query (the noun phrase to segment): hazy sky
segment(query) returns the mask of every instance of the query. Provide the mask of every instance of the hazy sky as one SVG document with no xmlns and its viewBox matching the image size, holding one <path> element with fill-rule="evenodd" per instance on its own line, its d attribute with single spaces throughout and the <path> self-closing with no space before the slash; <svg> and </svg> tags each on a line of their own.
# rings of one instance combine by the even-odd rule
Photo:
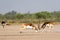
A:
<svg viewBox="0 0 60 40">
<path fill-rule="evenodd" d="M 32 12 L 45 11 L 60 11 L 60 0 L 0 0 L 0 13 L 3 13 L 14 10 L 18 12 L 28 12 L 28 11 Z"/>
</svg>

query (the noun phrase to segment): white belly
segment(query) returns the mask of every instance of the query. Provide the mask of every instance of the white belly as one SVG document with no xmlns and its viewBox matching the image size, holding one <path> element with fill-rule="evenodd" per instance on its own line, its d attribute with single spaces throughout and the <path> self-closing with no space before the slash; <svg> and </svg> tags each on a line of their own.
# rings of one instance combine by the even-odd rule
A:
<svg viewBox="0 0 60 40">
<path fill-rule="evenodd" d="M 32 29 L 33 27 L 28 25 L 26 28 Z"/>
</svg>

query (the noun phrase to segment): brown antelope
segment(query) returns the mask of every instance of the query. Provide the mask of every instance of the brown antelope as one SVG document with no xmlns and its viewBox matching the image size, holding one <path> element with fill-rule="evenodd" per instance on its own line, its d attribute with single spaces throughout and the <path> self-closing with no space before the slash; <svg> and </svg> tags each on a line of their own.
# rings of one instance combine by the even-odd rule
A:
<svg viewBox="0 0 60 40">
<path fill-rule="evenodd" d="M 23 25 L 23 29 L 32 29 L 36 30 L 36 32 L 40 31 L 38 30 L 41 29 L 39 30 L 44 29 L 42 30 L 46 29 L 47 31 L 46 27 L 47 28 L 51 30 L 53 27 L 53 22 L 44 22 L 42 26 L 40 27 L 36 26 L 31 23 L 24 23 Z"/>
<path fill-rule="evenodd" d="M 23 25 L 23 29 L 35 29 L 35 26 L 31 23 L 24 23 Z"/>
<path fill-rule="evenodd" d="M 51 29 L 54 29 L 53 25 L 54 27 L 54 23 L 52 22 L 44 22 L 42 26 L 41 25 L 41 29 L 45 29 L 47 32 L 49 28 L 49 31 L 54 31 Z"/>
</svg>

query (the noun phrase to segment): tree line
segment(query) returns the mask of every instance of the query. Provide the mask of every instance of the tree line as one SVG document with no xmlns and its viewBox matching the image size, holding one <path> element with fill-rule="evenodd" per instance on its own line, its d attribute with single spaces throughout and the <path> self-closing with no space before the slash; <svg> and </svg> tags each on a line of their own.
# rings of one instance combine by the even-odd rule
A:
<svg viewBox="0 0 60 40">
<path fill-rule="evenodd" d="M 28 13 L 19 13 L 13 10 L 13 11 L 5 13 L 5 14 L 0 13 L 0 21 L 3 20 L 10 20 L 15 21 L 19 20 L 21 22 L 32 22 L 30 21 L 35 22 L 39 21 L 37 20 L 44 21 L 49 20 L 47 21 L 51 20 L 49 21 L 58 21 L 56 22 L 60 21 L 60 11 L 56 11 L 52 12 L 44 11 L 32 13 L 26 12 Z"/>
</svg>

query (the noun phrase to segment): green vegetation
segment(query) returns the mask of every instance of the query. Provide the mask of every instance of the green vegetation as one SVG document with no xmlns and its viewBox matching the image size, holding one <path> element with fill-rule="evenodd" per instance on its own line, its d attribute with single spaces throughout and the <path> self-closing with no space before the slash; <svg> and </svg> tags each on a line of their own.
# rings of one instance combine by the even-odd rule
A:
<svg viewBox="0 0 60 40">
<path fill-rule="evenodd" d="M 30 22 L 37 23 L 39 20 L 40 22 L 47 21 L 51 21 L 60 22 L 60 11 L 56 11 L 52 12 L 45 11 L 33 13 L 19 13 L 13 10 L 14 11 L 8 12 L 4 14 L 1 13 L 0 16 L 0 21 L 4 20 L 9 21 L 13 23 L 17 22 L 21 23 L 26 22 Z"/>
</svg>

